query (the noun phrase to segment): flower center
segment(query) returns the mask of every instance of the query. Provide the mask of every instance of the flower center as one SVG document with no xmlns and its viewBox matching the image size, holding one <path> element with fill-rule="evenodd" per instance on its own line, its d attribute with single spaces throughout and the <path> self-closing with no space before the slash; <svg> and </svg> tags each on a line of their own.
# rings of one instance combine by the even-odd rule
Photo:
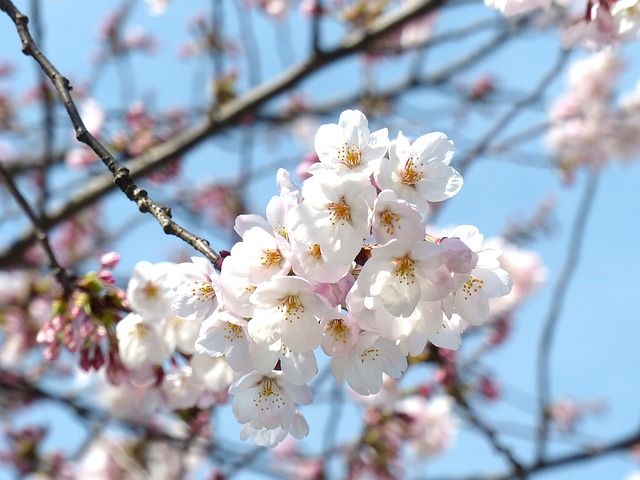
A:
<svg viewBox="0 0 640 480">
<path fill-rule="evenodd" d="M 262 266 L 269 268 L 277 267 L 282 263 L 283 257 L 279 250 L 263 250 L 263 254 L 261 257 L 261 262 Z"/>
<path fill-rule="evenodd" d="M 242 327 L 238 325 L 231 323 L 226 323 L 223 329 L 224 331 L 224 339 L 232 343 L 235 339 L 240 339 L 244 338 L 244 332 Z"/>
<path fill-rule="evenodd" d="M 345 143 L 340 149 L 338 153 L 338 159 L 340 163 L 346 166 L 351 169 L 361 165 L 361 157 L 362 153 L 360 149 L 354 144 L 348 145 L 350 144 Z"/>
<path fill-rule="evenodd" d="M 401 183 L 408 186 L 413 187 L 420 181 L 421 181 L 424 175 L 424 171 L 415 165 L 412 160 L 412 157 L 409 157 L 405 164 L 404 169 L 399 172 L 400 179 Z M 423 165 L 419 164 L 420 168 Z"/>
<path fill-rule="evenodd" d="M 339 342 L 346 344 L 348 335 L 351 329 L 347 326 L 343 320 L 339 319 L 333 319 L 327 326 L 325 329 L 330 334 L 334 341 Z"/>
<path fill-rule="evenodd" d="M 159 293 L 160 287 L 156 284 L 150 281 L 148 281 L 145 285 L 142 290 L 144 296 L 148 299 L 150 299 L 157 298 Z"/>
<path fill-rule="evenodd" d="M 365 363 L 366 360 L 375 361 L 379 355 L 379 350 L 376 348 L 368 348 L 363 351 L 360 356 L 361 358 L 361 363 Z"/>
<path fill-rule="evenodd" d="M 259 383 L 259 388 L 256 397 L 254 397 L 254 404 L 262 411 L 271 407 L 281 408 L 284 404 L 284 400 L 279 390 L 277 382 L 273 379 L 269 377 L 264 377 Z"/>
<path fill-rule="evenodd" d="M 483 288 L 484 281 L 475 277 L 472 276 L 463 284 L 462 289 L 464 296 L 464 300 L 468 299 L 475 293 L 476 293 Z"/>
<path fill-rule="evenodd" d="M 394 235 L 396 226 L 397 225 L 398 230 L 402 227 L 399 225 L 400 217 L 394 214 L 388 210 L 386 210 L 380 214 L 381 223 L 386 233 L 390 235 Z"/>
<path fill-rule="evenodd" d="M 146 338 L 149 332 L 149 327 L 140 321 L 139 323 L 135 324 L 134 331 L 133 329 L 133 334 L 138 341 L 141 341 Z"/>
<path fill-rule="evenodd" d="M 321 253 L 320 246 L 319 244 L 315 244 L 313 245 L 308 247 L 309 255 L 313 257 L 317 260 L 320 260 L 322 257 Z"/>
<path fill-rule="evenodd" d="M 329 216 L 332 225 L 336 225 L 336 223 L 339 223 L 344 226 L 346 222 L 351 223 L 351 216 L 350 214 L 351 208 L 345 201 L 344 195 L 339 202 L 330 202 L 327 206 L 330 213 Z"/>
<path fill-rule="evenodd" d="M 293 320 L 290 316 L 294 316 L 296 319 L 300 319 L 300 313 L 304 313 L 304 307 L 300 302 L 298 296 L 290 295 L 286 296 L 278 308 L 285 316 L 284 320 L 291 323 Z"/>
<path fill-rule="evenodd" d="M 192 296 L 197 297 L 197 300 L 203 303 L 209 301 L 215 297 L 215 292 L 211 283 L 204 282 L 194 281 L 194 286 L 192 289 Z"/>
<path fill-rule="evenodd" d="M 395 260 L 396 266 L 395 270 L 395 274 L 400 284 L 405 283 L 408 285 L 410 283 L 414 283 L 415 273 L 414 260 L 407 255 L 403 257 Z"/>
</svg>

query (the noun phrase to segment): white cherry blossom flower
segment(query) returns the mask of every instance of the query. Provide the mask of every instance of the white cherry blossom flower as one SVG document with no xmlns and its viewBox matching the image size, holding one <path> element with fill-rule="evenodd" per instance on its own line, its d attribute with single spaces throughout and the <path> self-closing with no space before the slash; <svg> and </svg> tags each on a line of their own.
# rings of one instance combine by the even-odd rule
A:
<svg viewBox="0 0 640 480">
<path fill-rule="evenodd" d="M 284 429 L 280 427 L 272 429 L 264 428 L 258 429 L 254 428 L 249 424 L 245 424 L 241 432 L 240 436 L 243 441 L 249 438 L 253 438 L 254 442 L 258 445 L 263 447 L 272 448 L 276 446 L 286 438 L 289 433 L 295 438 L 301 439 L 307 436 L 309 432 L 309 427 L 307 421 L 297 409 L 293 421 L 289 429 Z"/>
<path fill-rule="evenodd" d="M 280 192 L 280 196 L 274 196 L 268 203 L 266 209 L 266 218 L 273 231 L 283 237 L 288 239 L 288 234 L 286 230 L 286 219 L 288 212 L 300 202 L 301 198 L 301 193 L 299 187 L 291 181 L 290 175 L 288 171 L 281 168 L 277 174 L 277 184 Z"/>
<path fill-rule="evenodd" d="M 193 371 L 190 366 L 182 366 L 171 371 L 165 374 L 161 388 L 165 402 L 170 410 L 177 410 L 190 408 L 196 406 L 204 393 L 204 387 L 201 381 L 194 377 Z"/>
<path fill-rule="evenodd" d="M 372 222 L 372 232 L 376 240 L 383 244 L 394 238 L 412 239 L 418 241 L 424 239 L 425 235 L 424 227 L 420 213 L 412 206 L 403 200 L 399 200 L 396 194 L 391 190 L 383 190 L 379 194 L 374 204 Z"/>
<path fill-rule="evenodd" d="M 351 263 L 345 263 L 337 265 L 333 265 L 327 262 L 322 254 L 321 248 L 319 244 L 307 245 L 302 244 L 292 239 L 291 244 L 291 263 L 293 271 L 297 276 L 304 278 L 312 283 L 335 283 L 347 275 L 352 267 Z"/>
<path fill-rule="evenodd" d="M 195 343 L 199 334 L 202 322 L 201 320 L 192 321 L 179 317 L 172 313 L 165 321 L 166 325 L 164 331 L 164 338 L 167 345 L 169 345 L 170 350 L 177 350 L 184 354 L 191 355 L 195 352 Z"/>
<path fill-rule="evenodd" d="M 283 238 L 259 227 L 253 227 L 243 233 L 243 241 L 235 244 L 232 248 L 230 257 L 225 258 L 225 262 L 232 258 L 237 269 L 246 272 L 248 282 L 256 285 L 271 278 L 278 273 L 287 274 L 290 270 L 291 266 L 287 257 L 290 257 L 290 250 L 288 242 Z"/>
<path fill-rule="evenodd" d="M 116 335 L 118 342 L 118 346 L 119 354 L 123 364 L 130 369 L 137 369 L 147 365 L 158 365 L 170 356 L 170 351 L 163 339 L 161 328 L 155 321 L 151 322 L 146 322 L 140 314 L 130 313 L 116 324 Z"/>
<path fill-rule="evenodd" d="M 482 249 L 483 236 L 479 232 L 477 228 L 472 226 L 460 226 L 453 230 L 452 236 L 459 238 L 473 251 L 477 254 L 478 259 L 476 264 L 470 273 L 451 273 L 456 286 L 453 292 L 442 301 L 443 309 L 449 318 L 455 313 L 468 323 L 474 325 L 479 325 L 489 320 L 491 316 L 489 304 L 489 299 L 506 295 L 510 292 L 512 283 L 509 274 L 501 268 L 498 259 L 502 252 L 495 249 Z"/>
<path fill-rule="evenodd" d="M 429 400 L 417 395 L 412 395 L 401 400 L 397 406 L 397 411 L 403 413 L 409 421 L 408 432 L 411 447 L 419 457 L 427 457 L 437 455 L 449 448 L 457 433 L 457 422 L 452 413 L 454 402 L 453 398 L 449 396 L 439 396 Z"/>
<path fill-rule="evenodd" d="M 318 368 L 316 358 L 312 349 L 306 352 L 295 352 L 288 348 L 281 340 L 276 342 L 272 345 L 266 346 L 250 342 L 249 349 L 253 366 L 258 373 L 267 373 L 273 370 L 277 363 L 280 362 L 280 368 L 285 378 L 295 385 L 302 385 L 307 383 L 316 375 Z"/>
<path fill-rule="evenodd" d="M 218 305 L 218 297 L 220 293 L 220 277 L 208 260 L 200 257 L 192 257 L 190 262 L 181 263 L 174 267 L 169 277 L 170 282 L 176 292 L 176 296 L 171 305 L 172 310 L 180 317 L 190 320 L 203 319 L 212 313 Z"/>
<path fill-rule="evenodd" d="M 373 297 L 365 297 L 363 292 L 357 288 L 353 288 L 347 296 L 346 302 L 350 313 L 364 331 L 375 333 L 381 337 L 393 341 L 401 339 L 411 332 L 413 326 L 407 317 L 403 317 L 392 315 L 384 306 L 383 302 L 379 296 Z"/>
<path fill-rule="evenodd" d="M 611 13 L 615 21 L 617 32 L 621 39 L 627 41 L 635 40 L 640 34 L 640 7 L 639 0 L 617 0 L 611 9 Z"/>
<path fill-rule="evenodd" d="M 168 275 L 175 266 L 175 264 L 168 262 L 153 264 L 147 261 L 141 261 L 135 266 L 128 284 L 127 293 L 127 299 L 133 310 L 148 318 L 164 318 L 170 314 L 172 301 L 174 300 L 175 294 L 167 280 Z"/>
<path fill-rule="evenodd" d="M 463 183 L 462 177 L 456 170 L 449 166 L 454 154 L 454 146 L 444 133 L 436 132 L 421 136 L 412 145 L 400 131 L 397 140 L 391 146 L 389 150 L 389 159 L 383 160 L 380 164 L 380 170 L 376 177 L 376 183 L 382 189 L 389 189 L 395 192 L 399 198 L 415 205 L 420 212 L 428 212 L 428 202 L 439 202 L 450 198 L 459 192 Z"/>
<path fill-rule="evenodd" d="M 298 242 L 308 246 L 319 245 L 322 256 L 330 265 L 349 265 L 360 251 L 363 242 L 369 235 L 369 215 L 375 199 L 375 189 L 367 177 L 351 174 L 340 177 L 330 172 L 315 175 L 304 183 L 302 190 L 303 201 L 289 212 L 287 220 L 287 230 Z"/>
<path fill-rule="evenodd" d="M 305 385 L 297 386 L 286 380 L 281 371 L 274 371 L 264 374 L 254 371 L 237 380 L 229 389 L 229 393 L 235 396 L 231 407 L 239 423 L 246 424 L 257 430 L 265 428 L 270 429 L 281 428 L 288 431 L 294 421 L 296 410 L 295 404 L 309 404 L 312 400 L 312 394 L 310 388 Z"/>
<path fill-rule="evenodd" d="M 253 316 L 248 325 L 248 331 L 253 340 L 262 345 L 271 345 L 281 339 L 287 347 L 296 352 L 305 352 L 313 349 L 320 345 L 322 337 L 322 328 L 319 323 L 320 319 L 332 315 L 331 307 L 323 298 L 314 293 L 314 286 L 302 278 L 290 276 L 276 276 L 269 282 L 261 283 L 251 297 L 251 302 L 256 305 Z"/>
<path fill-rule="evenodd" d="M 224 259 L 221 270 L 220 276 L 222 288 L 222 297 L 224 306 L 243 318 L 250 318 L 253 314 L 254 305 L 249 301 L 257 286 L 248 280 L 248 272 L 242 268 L 242 260 L 238 257 L 229 256 Z"/>
<path fill-rule="evenodd" d="M 307 171 L 314 174 L 323 170 L 332 170 L 339 175 L 350 173 L 361 173 L 368 178 L 377 167 L 379 162 L 385 155 L 389 146 L 388 132 L 386 128 L 370 133 L 367 120 L 363 113 L 357 110 L 347 110 L 340 115 L 339 123 L 322 125 L 318 130 L 315 140 L 315 146 L 320 162 L 312 165 Z"/>
<path fill-rule="evenodd" d="M 453 314 L 450 318 L 444 314 L 441 302 L 423 302 L 419 303 L 414 314 L 410 319 L 414 329 L 419 333 L 427 338 L 435 346 L 452 350 L 456 350 L 462 345 L 462 333 L 468 324 L 457 315 Z"/>
<path fill-rule="evenodd" d="M 251 370 L 251 364 L 249 350 L 249 338 L 246 330 L 247 321 L 228 311 L 219 309 L 202 323 L 199 336 L 196 341 L 195 348 L 198 353 L 209 355 L 214 357 L 224 355 L 228 363 L 235 371 L 246 373 Z"/>
<path fill-rule="evenodd" d="M 323 327 L 323 337 L 321 345 L 323 352 L 327 355 L 333 357 L 347 356 L 351 353 L 352 349 L 359 340 L 360 326 L 351 315 L 345 312 L 334 313 L 333 318 L 323 319 L 321 323 Z"/>
<path fill-rule="evenodd" d="M 363 267 L 358 277 L 356 284 L 366 297 L 379 299 L 386 310 L 394 316 L 407 317 L 411 315 L 420 300 L 434 301 L 444 298 L 451 290 L 451 279 L 447 270 L 443 267 L 444 251 L 439 245 L 426 241 L 414 242 L 395 239 L 385 245 L 372 250 L 371 257 Z M 368 309 L 374 307 L 365 303 Z"/>
<path fill-rule="evenodd" d="M 207 355 L 195 353 L 190 360 L 190 364 L 194 377 L 197 382 L 201 382 L 204 387 L 209 391 L 216 393 L 226 392 L 235 379 L 234 371 L 229 364 L 224 356 L 220 356 L 214 357 Z"/>
<path fill-rule="evenodd" d="M 342 384 L 345 379 L 351 388 L 361 395 L 369 395 L 379 392 L 383 381 L 383 372 L 393 378 L 399 378 L 408 365 L 406 358 L 395 343 L 383 338 L 379 338 L 374 334 L 362 332 L 358 342 L 353 348 L 350 355 L 341 357 L 331 357 L 331 370 L 338 384 Z"/>
</svg>

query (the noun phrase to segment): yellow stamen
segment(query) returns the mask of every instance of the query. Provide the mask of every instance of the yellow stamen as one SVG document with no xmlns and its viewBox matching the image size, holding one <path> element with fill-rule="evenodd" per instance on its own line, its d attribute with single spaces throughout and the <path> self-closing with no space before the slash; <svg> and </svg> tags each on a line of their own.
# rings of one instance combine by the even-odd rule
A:
<svg viewBox="0 0 640 480">
<path fill-rule="evenodd" d="M 338 159 L 340 163 L 346 166 L 350 169 L 354 168 L 361 165 L 361 157 L 362 153 L 360 149 L 354 144 L 348 145 L 350 144 L 345 143 L 338 152 Z"/>
<path fill-rule="evenodd" d="M 401 285 L 403 282 L 407 284 L 415 282 L 415 273 L 414 260 L 407 255 L 395 261 L 396 265 L 395 274 L 398 279 L 398 281 Z"/>
<path fill-rule="evenodd" d="M 483 288 L 484 281 L 475 277 L 470 276 L 469 281 L 468 279 L 462 287 L 464 301 L 468 299 L 475 293 L 476 293 Z"/>
<path fill-rule="evenodd" d="M 413 157 L 409 157 L 406 162 L 403 170 L 399 171 L 400 180 L 402 184 L 415 188 L 416 184 L 423 179 L 424 174 L 424 170 L 422 169 L 422 165 L 423 164 L 419 163 L 417 156 L 415 159 L 417 166 L 414 164 Z"/>
<path fill-rule="evenodd" d="M 335 224 L 339 222 L 341 225 L 345 225 L 347 223 L 351 223 L 351 216 L 350 214 L 351 208 L 345 201 L 344 195 L 339 202 L 331 202 L 326 206 L 330 212 L 330 218 L 332 225 L 337 225 Z"/>
</svg>

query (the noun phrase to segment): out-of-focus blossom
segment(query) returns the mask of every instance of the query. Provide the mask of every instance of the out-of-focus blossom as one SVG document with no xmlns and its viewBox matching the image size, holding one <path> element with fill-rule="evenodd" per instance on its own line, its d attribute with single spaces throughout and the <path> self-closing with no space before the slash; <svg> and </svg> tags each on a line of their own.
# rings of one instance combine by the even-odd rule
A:
<svg viewBox="0 0 640 480">
<path fill-rule="evenodd" d="M 160 15 L 164 13 L 167 8 L 169 4 L 169 0 L 144 0 L 148 5 L 150 15 Z"/>
<path fill-rule="evenodd" d="M 403 413 L 408 419 L 409 442 L 413 450 L 421 457 L 428 457 L 437 455 L 449 448 L 457 433 L 457 423 L 452 414 L 453 398 L 446 396 L 441 396 L 428 400 L 420 396 L 414 395 L 399 401 L 398 412 Z"/>
<path fill-rule="evenodd" d="M 564 397 L 556 399 L 548 408 L 550 417 L 555 423 L 559 430 L 566 432 L 573 432 L 577 423 L 588 416 L 600 413 L 604 410 L 605 406 L 604 402 L 599 400 L 584 402 L 578 402 L 572 399 Z"/>
</svg>

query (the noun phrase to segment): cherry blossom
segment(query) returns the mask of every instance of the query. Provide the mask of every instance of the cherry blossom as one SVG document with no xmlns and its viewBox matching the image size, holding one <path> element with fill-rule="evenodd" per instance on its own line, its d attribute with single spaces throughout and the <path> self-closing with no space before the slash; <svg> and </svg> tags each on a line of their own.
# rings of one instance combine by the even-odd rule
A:
<svg viewBox="0 0 640 480">
<path fill-rule="evenodd" d="M 316 174 L 305 182 L 302 188 L 303 201 L 289 212 L 287 220 L 287 229 L 295 240 L 307 246 L 319 245 L 321 255 L 329 264 L 337 266 L 351 263 L 361 248 L 364 240 L 369 234 L 369 214 L 375 199 L 375 190 L 367 177 L 354 174 L 346 174 L 341 177 L 330 171 Z"/>
<path fill-rule="evenodd" d="M 314 377 L 318 370 L 317 362 L 313 350 L 302 352 L 294 352 L 280 340 L 268 346 L 252 343 L 249 345 L 249 349 L 253 366 L 258 373 L 267 373 L 279 366 L 285 377 L 289 381 L 295 385 L 302 385 L 307 383 Z"/>
<path fill-rule="evenodd" d="M 394 343 L 386 339 L 377 337 L 377 335 L 362 332 L 357 342 L 352 348 L 349 356 L 331 357 L 331 370 L 338 384 L 342 384 L 345 380 L 354 391 L 362 395 L 374 394 L 380 391 L 383 380 L 383 373 L 393 378 L 399 378 L 407 367 L 407 360 Z"/>
<path fill-rule="evenodd" d="M 315 148 L 320 162 L 311 165 L 308 171 L 313 174 L 325 170 L 332 170 L 339 175 L 350 173 L 361 173 L 368 177 L 376 170 L 380 161 L 386 153 L 389 146 L 388 132 L 386 128 L 370 133 L 367 120 L 363 113 L 357 110 L 348 110 L 341 113 L 338 124 L 322 125 L 318 130 L 315 140 Z"/>
<path fill-rule="evenodd" d="M 252 438 L 257 445 L 269 448 L 274 447 L 284 440 L 289 434 L 295 438 L 301 439 L 307 436 L 309 432 L 309 426 L 305 419 L 298 410 L 296 410 L 293 421 L 288 430 L 281 427 L 277 427 L 272 429 L 266 428 L 255 429 L 251 424 L 245 424 L 239 437 L 243 440 Z"/>
<path fill-rule="evenodd" d="M 332 314 L 330 304 L 315 293 L 313 285 L 300 277 L 276 276 L 270 282 L 266 282 L 259 285 L 251 297 L 251 302 L 256 305 L 253 316 L 248 325 L 248 331 L 253 340 L 262 345 L 271 345 L 281 339 L 287 347 L 296 352 L 305 352 L 313 349 L 320 345 L 322 337 L 322 328 L 319 323 L 320 319 L 328 317 Z"/>
<path fill-rule="evenodd" d="M 181 264 L 140 262 L 133 269 L 124 300 L 114 302 L 118 308 L 133 310 L 123 318 L 111 313 L 117 347 L 109 351 L 111 378 L 145 386 L 160 396 L 153 400 L 154 408 L 185 411 L 208 407 L 233 395 L 232 410 L 242 427 L 241 439 L 252 438 L 257 445 L 273 447 L 289 436 L 302 439 L 310 429 L 298 407 L 313 401 L 308 385 L 318 373 L 318 352 L 330 357 L 330 370 L 338 384 L 346 383 L 359 395 L 377 395 L 384 383 L 400 378 L 408 366 L 408 356 L 421 357 L 429 341 L 435 348 L 457 350 L 462 343 L 462 335 L 468 324 L 477 325 L 489 319 L 489 300 L 508 294 L 511 281 L 499 262 L 500 250 L 485 247 L 477 228 L 463 225 L 440 239 L 425 226 L 422 214 L 427 212 L 429 202 L 440 202 L 459 192 L 463 178 L 449 165 L 454 154 L 453 143 L 442 132 L 423 135 L 412 144 L 401 132 L 390 147 L 386 128 L 370 134 L 366 117 L 357 110 L 343 112 L 338 124 L 321 126 L 315 141 L 320 161 L 308 170 L 313 174 L 298 187 L 284 168 L 278 171 L 276 181 L 279 192 L 267 204 L 266 217 L 246 213 L 235 218 L 234 231 L 242 238 L 214 264 L 199 256 Z M 444 401 L 408 400 L 403 403 L 398 393 L 395 404 L 386 406 L 392 416 L 380 425 L 382 438 L 400 448 L 402 437 L 398 428 L 402 421 L 409 422 L 408 439 L 422 456 L 444 449 L 453 427 L 447 423 L 448 405 Z M 100 367 L 102 350 L 93 348 L 109 333 L 96 327 L 77 304 L 72 313 L 63 312 L 40 330 L 39 338 L 53 348 L 59 344 L 59 325 L 75 321 L 74 336 L 66 343 L 75 350 L 85 331 L 94 336 L 93 344 L 81 350 L 81 365 Z M 111 271 L 119 259 L 111 253 L 102 257 L 100 273 L 86 281 L 100 289 L 109 289 L 117 281 Z M 592 91 L 607 92 L 607 84 L 594 77 Z M 419 404 L 425 416 L 421 417 L 415 406 Z M 631 98 L 628 109 L 636 108 Z"/>
<path fill-rule="evenodd" d="M 233 411 L 238 421 L 243 424 L 248 424 L 255 430 L 266 429 L 272 430 L 280 428 L 288 432 L 293 425 L 296 415 L 296 404 L 304 405 L 311 403 L 312 399 L 311 391 L 308 386 L 304 385 L 297 386 L 291 383 L 284 377 L 282 372 L 274 371 L 264 374 L 253 372 L 249 373 L 238 380 L 229 388 L 229 393 L 234 395 L 232 406 Z"/>
<path fill-rule="evenodd" d="M 448 396 L 441 396 L 428 400 L 420 396 L 414 395 L 400 401 L 396 409 L 407 416 L 409 420 L 408 432 L 411 446 L 418 456 L 423 457 L 438 455 L 448 448 L 453 441 L 457 431 L 457 421 L 452 417 L 453 398 Z"/>
<path fill-rule="evenodd" d="M 247 281 L 255 285 L 268 280 L 276 274 L 285 274 L 289 272 L 291 266 L 287 257 L 291 257 L 289 243 L 279 235 L 274 236 L 260 227 L 253 227 L 243 233 L 243 241 L 235 244 L 231 251 L 231 257 L 236 264 L 236 268 L 247 273 Z"/>
<path fill-rule="evenodd" d="M 181 263 L 174 267 L 168 280 L 175 290 L 175 297 L 171 305 L 173 312 L 180 317 L 190 320 L 203 319 L 212 313 L 217 306 L 220 292 L 220 277 L 208 260 L 198 257 L 192 257 L 190 262 Z"/>
<path fill-rule="evenodd" d="M 120 357 L 122 361 L 128 368 L 135 369 L 147 364 L 159 364 L 170 355 L 170 351 L 164 342 L 160 330 L 160 326 L 152 322 L 146 322 L 139 314 L 131 313 L 121 320 L 116 327 Z"/>
<path fill-rule="evenodd" d="M 419 137 L 412 144 L 400 131 L 397 140 L 391 144 L 389 151 L 389 158 L 384 160 L 380 164 L 380 169 L 375 178 L 378 185 L 381 189 L 389 189 L 395 192 L 398 198 L 413 204 L 421 212 L 428 212 L 428 202 L 439 202 L 452 197 L 460 191 L 463 183 L 462 177 L 456 170 L 449 166 L 454 154 L 454 146 L 444 133 L 435 132 Z"/>
<path fill-rule="evenodd" d="M 357 287 L 362 290 L 365 296 L 379 298 L 387 311 L 393 315 L 407 317 L 412 314 L 420 300 L 428 300 L 432 301 L 441 299 L 448 294 L 451 288 L 451 281 L 446 274 L 443 264 L 445 251 L 437 244 L 426 241 L 415 242 L 395 239 L 383 246 L 373 249 L 371 258 L 362 269 L 356 283 Z"/>
<path fill-rule="evenodd" d="M 482 248 L 483 237 L 475 227 L 469 226 L 459 226 L 452 232 L 452 236 L 461 239 L 477 256 L 477 263 L 468 265 L 473 268 L 470 272 L 460 273 L 452 272 L 452 277 L 457 287 L 443 302 L 443 308 L 449 318 L 455 312 L 464 320 L 473 325 L 478 325 L 487 321 L 491 318 L 489 303 L 489 299 L 506 295 L 511 289 L 512 282 L 507 272 L 501 268 L 498 259 L 502 252 L 498 250 Z"/>
<path fill-rule="evenodd" d="M 197 352 L 216 357 L 221 355 L 225 356 L 230 366 L 237 372 L 248 372 L 251 366 L 249 348 L 249 337 L 246 329 L 248 321 L 228 311 L 219 309 L 202 323 L 200 332 L 195 344 L 195 348 Z"/>
<path fill-rule="evenodd" d="M 613 16 L 616 23 L 616 27 L 618 36 L 626 41 L 635 40 L 640 34 L 640 6 L 638 0 L 617 0 L 611 9 L 611 13 Z"/>
<path fill-rule="evenodd" d="M 135 266 L 128 284 L 127 293 L 127 299 L 132 308 L 137 312 L 146 317 L 151 318 L 162 318 L 167 316 L 171 311 L 171 307 L 176 295 L 167 280 L 169 272 L 173 270 L 174 264 L 166 262 L 153 264 L 147 261 L 142 261 Z"/>
<path fill-rule="evenodd" d="M 391 190 L 384 190 L 379 193 L 374 205 L 372 220 L 372 232 L 376 240 L 381 243 L 386 243 L 394 238 L 400 238 L 418 240 L 424 239 L 425 233 L 420 213 L 412 206 L 404 200 L 399 200 L 395 192 Z"/>
</svg>

